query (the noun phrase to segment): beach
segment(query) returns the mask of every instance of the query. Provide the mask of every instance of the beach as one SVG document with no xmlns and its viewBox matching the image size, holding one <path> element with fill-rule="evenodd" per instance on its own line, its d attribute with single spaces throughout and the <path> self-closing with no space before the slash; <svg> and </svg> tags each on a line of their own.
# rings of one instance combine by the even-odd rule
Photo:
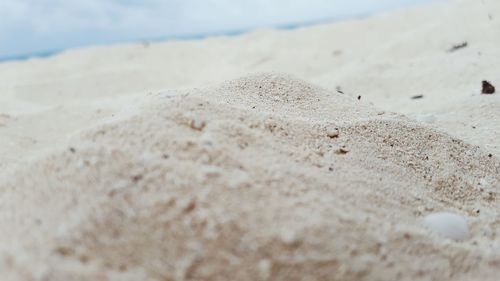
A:
<svg viewBox="0 0 500 281">
<path fill-rule="evenodd" d="M 371 280 L 496 280 L 500 272 L 500 222 L 499 218 L 500 166 L 500 3 L 492 0 L 441 1 L 379 15 L 288 30 L 259 30 L 236 36 L 222 36 L 196 40 L 104 46 L 69 50 L 52 57 L 0 63 L 0 270 L 3 280 Z"/>
</svg>

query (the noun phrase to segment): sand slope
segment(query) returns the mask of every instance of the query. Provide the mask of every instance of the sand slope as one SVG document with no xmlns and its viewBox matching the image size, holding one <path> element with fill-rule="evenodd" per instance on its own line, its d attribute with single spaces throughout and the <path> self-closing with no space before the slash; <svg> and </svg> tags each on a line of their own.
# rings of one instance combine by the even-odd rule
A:
<svg viewBox="0 0 500 281">
<path fill-rule="evenodd" d="M 479 148 L 394 114 L 381 114 L 352 97 L 324 90 L 285 75 L 263 74 L 230 81 L 216 87 L 147 96 L 137 113 L 122 116 L 82 133 L 54 152 L 34 162 L 2 183 L 1 206 L 2 242 L 2 272 L 8 272 L 12 280 L 429 280 L 452 280 L 465 274 L 477 274 L 479 268 L 490 276 L 497 276 L 500 258 L 491 245 L 498 245 L 495 233 L 499 226 L 497 218 L 500 161 Z M 470 238 L 463 242 L 456 242 L 435 236 L 422 226 L 421 219 L 424 214 L 440 210 L 453 211 L 467 216 L 471 229 Z M 338 137 L 330 132 L 338 127 Z"/>
</svg>

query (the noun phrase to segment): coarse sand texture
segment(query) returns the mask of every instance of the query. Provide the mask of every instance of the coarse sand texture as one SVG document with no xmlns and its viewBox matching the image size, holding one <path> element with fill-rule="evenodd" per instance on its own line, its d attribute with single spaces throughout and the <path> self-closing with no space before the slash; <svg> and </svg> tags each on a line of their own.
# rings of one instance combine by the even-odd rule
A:
<svg viewBox="0 0 500 281">
<path fill-rule="evenodd" d="M 483 270 L 497 272 L 500 259 L 482 248 L 495 242 L 481 227 L 498 225 L 495 215 L 477 224 L 478 213 L 495 214 L 498 209 L 497 192 L 488 186 L 498 186 L 500 162 L 479 148 L 394 114 L 381 114 L 354 98 L 321 89 L 285 75 L 263 74 L 230 81 L 216 87 L 149 96 L 136 114 L 115 120 L 83 132 L 63 147 L 17 172 L 2 184 L 1 211 L 2 239 L 1 250 L 3 259 L 1 271 L 12 280 L 418 280 L 450 280 L 454 277 Z M 442 209 L 452 210 L 469 218 L 471 237 L 466 244 L 434 235 L 421 221 L 423 214 Z M 333 124 L 339 133 L 333 137 L 329 129 Z M 487 178 L 489 184 L 483 187 L 481 180 Z M 338 153 L 340 147 L 346 148 L 345 153 Z"/>
<path fill-rule="evenodd" d="M 195 40 L 107 46 L 70 50 L 49 58 L 0 63 L 0 281 L 367 281 L 499 281 L 500 269 L 500 0 L 445 0 L 383 14 L 289 30 L 260 30 L 233 37 L 224 36 Z"/>
</svg>

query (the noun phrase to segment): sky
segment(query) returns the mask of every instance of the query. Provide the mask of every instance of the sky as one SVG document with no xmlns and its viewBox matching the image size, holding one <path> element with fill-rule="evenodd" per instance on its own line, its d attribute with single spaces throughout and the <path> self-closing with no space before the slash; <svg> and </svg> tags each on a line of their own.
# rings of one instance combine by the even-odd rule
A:
<svg viewBox="0 0 500 281">
<path fill-rule="evenodd" d="M 84 46 L 125 42 L 133 42 L 156 39 L 161 39 L 248 30 L 261 27 L 271 27 L 345 18 L 355 16 L 362 16 L 414 4 L 426 2 L 431 0 L 0 0 L 0 59 Z"/>
</svg>

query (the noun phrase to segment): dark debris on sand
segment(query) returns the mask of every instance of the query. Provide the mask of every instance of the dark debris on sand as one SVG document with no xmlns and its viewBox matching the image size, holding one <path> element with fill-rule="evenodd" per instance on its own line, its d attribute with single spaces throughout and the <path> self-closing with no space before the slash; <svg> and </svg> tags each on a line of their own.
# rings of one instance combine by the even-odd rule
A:
<svg viewBox="0 0 500 281">
<path fill-rule="evenodd" d="M 489 81 L 483 80 L 482 83 L 482 94 L 494 94 L 496 90 L 495 88 Z"/>
<path fill-rule="evenodd" d="M 459 44 L 457 44 L 451 47 L 448 51 L 449 52 L 453 52 L 467 47 L 469 42 L 465 41 Z"/>
</svg>

